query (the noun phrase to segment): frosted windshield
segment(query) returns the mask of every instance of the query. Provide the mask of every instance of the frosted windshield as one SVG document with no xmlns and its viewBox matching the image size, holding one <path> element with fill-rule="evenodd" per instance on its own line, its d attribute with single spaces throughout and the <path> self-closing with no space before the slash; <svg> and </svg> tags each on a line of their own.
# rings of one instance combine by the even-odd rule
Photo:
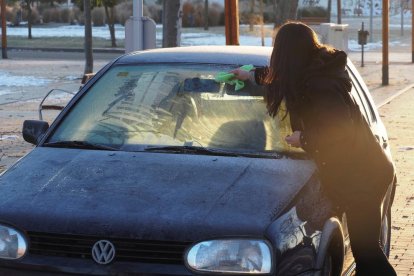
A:
<svg viewBox="0 0 414 276">
<path fill-rule="evenodd" d="M 248 83 L 242 90 L 234 91 L 234 86 L 215 82 L 214 77 L 219 72 L 228 71 L 234 68 L 230 66 L 182 64 L 155 64 L 153 65 L 128 65 L 114 67 L 104 74 L 76 104 L 58 127 L 48 142 L 69 141 L 85 141 L 90 143 L 107 145 L 125 150 L 131 150 L 150 145 L 165 146 L 198 146 L 216 149 L 259 152 L 270 151 L 295 151 L 284 142 L 284 137 L 291 132 L 288 119 L 272 118 L 267 114 L 263 97 L 264 88 Z"/>
</svg>

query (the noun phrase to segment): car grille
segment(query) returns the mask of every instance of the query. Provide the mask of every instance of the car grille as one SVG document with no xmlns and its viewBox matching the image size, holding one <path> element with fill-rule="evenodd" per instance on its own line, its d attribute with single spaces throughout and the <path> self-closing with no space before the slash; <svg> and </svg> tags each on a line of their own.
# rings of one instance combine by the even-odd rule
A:
<svg viewBox="0 0 414 276">
<path fill-rule="evenodd" d="M 30 243 L 29 252 L 32 254 L 64 257 L 88 259 L 92 259 L 91 253 L 93 245 L 100 240 L 108 240 L 113 243 L 116 249 L 116 254 L 115 261 L 123 261 L 153 263 L 178 264 L 183 264 L 183 259 L 185 250 L 192 242 L 159 241 L 149 240 L 140 240 L 89 236 L 45 233 L 33 232 L 28 232 Z"/>
</svg>

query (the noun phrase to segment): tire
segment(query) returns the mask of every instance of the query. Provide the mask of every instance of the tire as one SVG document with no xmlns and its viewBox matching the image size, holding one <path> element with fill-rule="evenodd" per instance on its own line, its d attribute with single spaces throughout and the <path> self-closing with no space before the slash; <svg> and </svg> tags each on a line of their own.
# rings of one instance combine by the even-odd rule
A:
<svg viewBox="0 0 414 276">
<path fill-rule="evenodd" d="M 380 239 L 380 243 L 384 253 L 388 258 L 390 254 L 391 228 L 391 211 L 390 207 L 387 211 L 387 213 L 384 217 L 382 221 Z"/>
</svg>

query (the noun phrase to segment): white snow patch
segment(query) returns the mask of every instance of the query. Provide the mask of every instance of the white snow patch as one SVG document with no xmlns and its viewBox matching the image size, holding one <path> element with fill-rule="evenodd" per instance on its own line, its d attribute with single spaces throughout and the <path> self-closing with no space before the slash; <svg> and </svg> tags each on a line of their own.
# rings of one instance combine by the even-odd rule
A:
<svg viewBox="0 0 414 276">
<path fill-rule="evenodd" d="M 14 94 L 12 93 L 14 92 L 7 90 L 1 90 L 0 88 L 0 95 Z"/>
<path fill-rule="evenodd" d="M 379 42 L 368 43 L 364 46 L 364 50 L 367 51 L 378 49 L 382 48 L 382 41 L 377 41 Z M 357 40 L 349 40 L 348 43 L 348 47 L 350 51 L 361 51 L 361 45 L 358 44 Z M 389 44 L 389 46 L 407 46 L 407 44 L 402 43 L 399 41 L 391 41 Z"/>
<path fill-rule="evenodd" d="M 67 25 L 53 28 L 37 27 L 32 27 L 32 33 L 33 37 L 84 37 L 84 26 L 74 25 Z M 103 26 L 99 27 L 92 27 L 92 36 L 95 37 L 107 39 L 111 39 L 110 38 L 109 30 L 107 26 Z M 17 27 L 13 28 L 11 26 L 7 31 L 8 36 L 18 36 L 25 37 L 29 34 L 27 28 L 23 28 Z M 121 25 L 117 24 L 115 27 L 115 35 L 117 39 L 125 39 L 125 28 Z"/>
<path fill-rule="evenodd" d="M 201 33 L 196 30 L 194 32 L 190 31 L 183 32 L 181 36 L 181 42 L 182 46 L 203 45 L 225 45 L 225 34 Z M 62 26 L 54 28 L 34 27 L 32 29 L 32 35 L 35 37 L 84 37 L 84 27 L 76 25 L 70 25 L 66 26 Z M 239 40 L 241 45 L 261 45 L 261 40 L 260 36 L 240 35 Z M 110 39 L 109 29 L 104 26 L 102 27 L 93 27 L 92 35 L 99 38 Z M 8 28 L 8 35 L 13 36 L 20 36 L 24 37 L 27 36 L 27 28 Z M 116 31 L 116 39 L 125 39 L 125 28 L 121 25 L 116 25 L 115 29 Z M 162 39 L 162 25 L 158 24 L 156 27 L 156 31 L 157 47 L 161 47 Z M 270 46 L 272 45 L 272 37 L 265 37 L 265 45 Z"/>
<path fill-rule="evenodd" d="M 72 81 L 82 79 L 82 77 L 80 76 L 67 76 L 63 79 L 70 81 Z"/>
<path fill-rule="evenodd" d="M 34 86 L 42 86 L 49 83 L 51 80 L 43 78 L 32 76 L 22 76 L 12 75 L 6 72 L 4 72 L 0 71 L 0 87 L 3 86 L 10 87 L 14 87 L 19 86 L 17 87 Z"/>
<path fill-rule="evenodd" d="M 0 141 L 10 140 L 12 141 L 19 140 L 19 136 L 15 135 L 1 135 L 0 137 Z"/>
</svg>

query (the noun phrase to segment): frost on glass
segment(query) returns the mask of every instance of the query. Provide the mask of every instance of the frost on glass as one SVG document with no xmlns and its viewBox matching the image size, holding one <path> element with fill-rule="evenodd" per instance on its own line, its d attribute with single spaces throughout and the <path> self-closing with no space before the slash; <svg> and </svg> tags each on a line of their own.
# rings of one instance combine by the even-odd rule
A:
<svg viewBox="0 0 414 276">
<path fill-rule="evenodd" d="M 281 120 L 282 116 L 273 119 L 267 114 L 263 97 L 265 88 L 248 83 L 241 91 L 235 91 L 231 85 L 214 82 L 216 73 L 233 69 L 229 66 L 174 64 L 158 64 L 156 65 L 131 65 L 114 67 L 103 76 L 94 85 L 73 108 L 49 141 L 83 141 L 114 146 L 127 150 L 136 146 L 156 145 L 160 146 L 177 145 L 198 146 L 219 149 L 262 152 L 267 151 L 293 151 L 284 141 L 284 137 L 291 133 L 289 119 Z"/>
</svg>

